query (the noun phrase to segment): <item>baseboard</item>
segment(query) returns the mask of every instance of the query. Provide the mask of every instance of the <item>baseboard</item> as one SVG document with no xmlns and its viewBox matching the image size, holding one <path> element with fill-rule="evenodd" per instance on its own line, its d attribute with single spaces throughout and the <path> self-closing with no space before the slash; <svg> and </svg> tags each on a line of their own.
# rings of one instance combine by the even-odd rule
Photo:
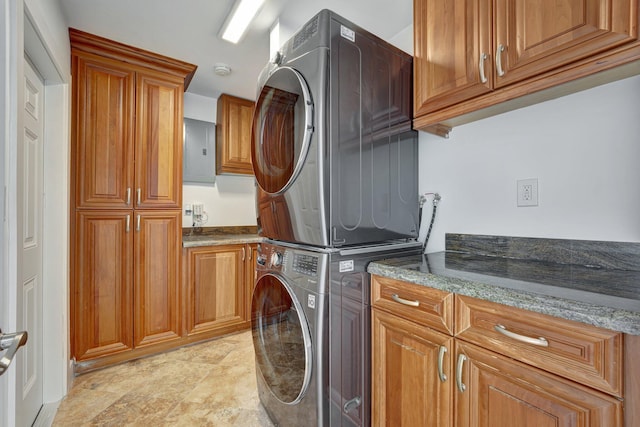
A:
<svg viewBox="0 0 640 427">
<path fill-rule="evenodd" d="M 61 401 L 49 403 L 43 405 L 36 418 L 32 426 L 33 427 L 51 427 L 55 418 L 59 405 Z"/>
</svg>

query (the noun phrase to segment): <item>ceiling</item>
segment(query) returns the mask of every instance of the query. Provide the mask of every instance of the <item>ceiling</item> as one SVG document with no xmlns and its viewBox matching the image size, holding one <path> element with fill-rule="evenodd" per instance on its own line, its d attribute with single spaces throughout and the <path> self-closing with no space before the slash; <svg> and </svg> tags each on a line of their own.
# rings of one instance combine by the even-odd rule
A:
<svg viewBox="0 0 640 427">
<path fill-rule="evenodd" d="M 269 59 L 269 31 L 278 18 L 281 26 L 292 34 L 319 11 L 328 8 L 384 39 L 388 40 L 412 24 L 412 0 L 266 0 L 243 39 L 236 46 L 219 38 L 220 29 L 236 0 L 59 0 L 69 26 L 123 43 L 195 64 L 199 67 L 188 89 L 190 93 L 217 98 L 221 92 L 255 100 L 255 86 L 259 73 Z M 213 69 L 216 63 L 226 63 L 233 69 L 230 75 L 223 77 L 214 74 Z"/>
</svg>

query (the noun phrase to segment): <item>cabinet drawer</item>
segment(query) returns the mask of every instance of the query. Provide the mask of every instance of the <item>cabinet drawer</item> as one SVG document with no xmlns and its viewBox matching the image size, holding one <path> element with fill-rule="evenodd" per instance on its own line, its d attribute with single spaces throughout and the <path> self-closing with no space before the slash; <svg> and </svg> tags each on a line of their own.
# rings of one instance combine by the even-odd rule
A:
<svg viewBox="0 0 640 427">
<path fill-rule="evenodd" d="M 456 295 L 456 337 L 494 351 L 539 368 L 617 396 L 621 396 L 623 388 L 622 379 L 623 367 L 622 334 L 572 321 L 566 320 L 465 296 Z"/>
<path fill-rule="evenodd" d="M 386 311 L 406 319 L 448 334 L 453 334 L 453 304 L 454 298 L 452 293 L 397 280 L 373 275 L 372 280 L 372 306 Z"/>
</svg>

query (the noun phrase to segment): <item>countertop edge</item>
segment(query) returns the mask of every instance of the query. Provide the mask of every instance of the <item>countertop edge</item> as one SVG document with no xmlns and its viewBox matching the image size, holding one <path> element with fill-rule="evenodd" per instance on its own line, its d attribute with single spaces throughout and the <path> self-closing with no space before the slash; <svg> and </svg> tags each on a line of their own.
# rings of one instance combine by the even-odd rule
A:
<svg viewBox="0 0 640 427">
<path fill-rule="evenodd" d="M 260 243 L 264 241 L 263 237 L 256 235 L 218 235 L 212 236 L 196 235 L 194 236 L 183 236 L 182 243 L 183 248 L 189 248 L 211 246 L 215 246 L 239 244 L 247 244 Z"/>
<path fill-rule="evenodd" d="M 445 291 L 489 301 L 565 319 L 579 322 L 615 331 L 635 335 L 640 335 L 640 313 L 589 303 L 563 298 L 538 294 L 521 290 L 505 288 L 495 285 L 448 277 L 372 262 L 368 266 L 367 271 L 372 274 L 400 280 Z"/>
</svg>

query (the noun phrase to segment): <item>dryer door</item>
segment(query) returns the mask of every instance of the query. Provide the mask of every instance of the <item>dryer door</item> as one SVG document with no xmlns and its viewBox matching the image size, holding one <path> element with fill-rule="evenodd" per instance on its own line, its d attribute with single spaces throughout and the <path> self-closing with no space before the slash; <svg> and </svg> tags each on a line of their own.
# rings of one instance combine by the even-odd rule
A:
<svg viewBox="0 0 640 427">
<path fill-rule="evenodd" d="M 256 355 L 256 366 L 274 396 L 283 403 L 292 404 L 299 402 L 307 391 L 311 377 L 312 363 L 312 344 L 307 320 L 300 303 L 290 288 L 281 277 L 267 273 L 257 281 L 252 300 L 252 330 L 253 342 Z"/>
<path fill-rule="evenodd" d="M 313 129 L 313 105 L 308 86 L 300 73 L 289 67 L 283 66 L 273 72 L 264 85 L 258 98 L 252 124 L 252 163 L 257 182 L 264 191 L 272 194 L 284 192 L 295 179 L 301 168 L 307 153 Z"/>
</svg>

